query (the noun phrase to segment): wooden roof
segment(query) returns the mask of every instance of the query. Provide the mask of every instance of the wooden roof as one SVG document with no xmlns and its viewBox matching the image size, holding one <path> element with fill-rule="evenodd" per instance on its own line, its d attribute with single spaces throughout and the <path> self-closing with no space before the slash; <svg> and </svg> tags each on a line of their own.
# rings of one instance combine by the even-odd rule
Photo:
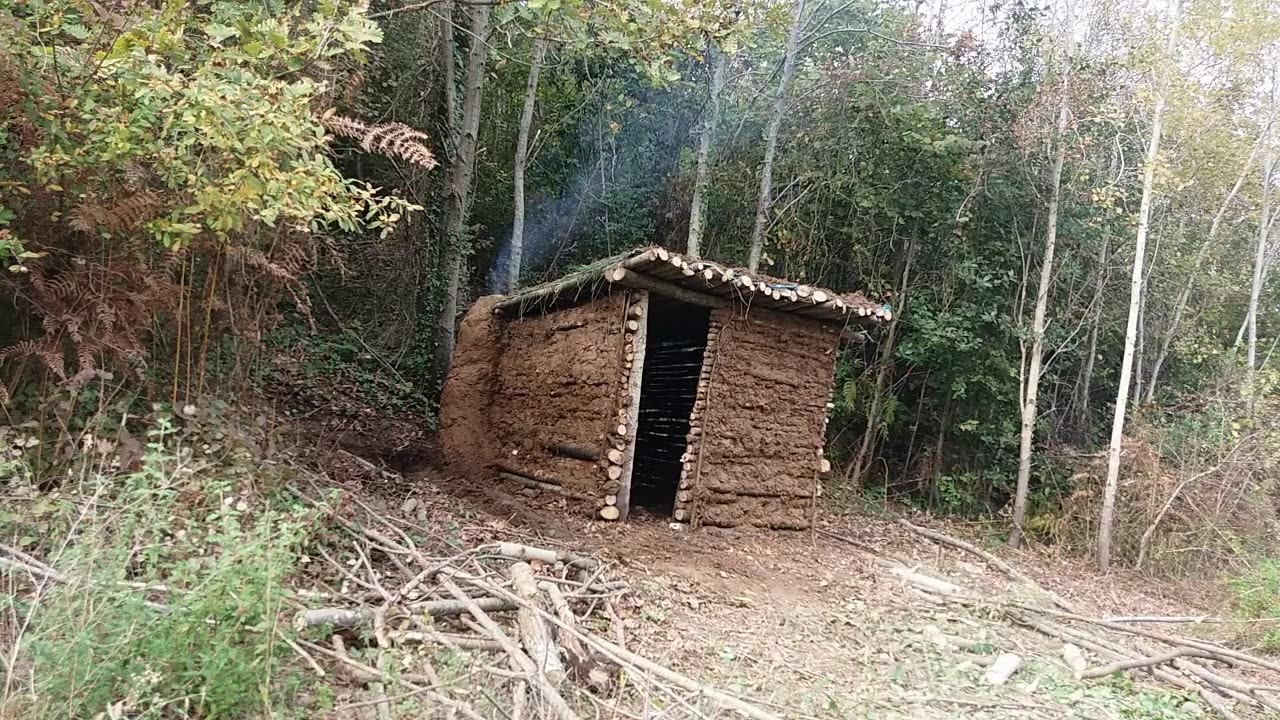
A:
<svg viewBox="0 0 1280 720">
<path fill-rule="evenodd" d="M 691 303 L 710 307 L 749 306 L 844 325 L 856 322 L 870 324 L 891 319 L 892 311 L 888 306 L 869 300 L 861 293 L 840 294 L 833 291 L 768 276 L 706 260 L 678 254 L 656 246 L 637 249 L 593 263 L 557 280 L 522 289 L 497 303 L 495 313 L 516 315 L 544 311 L 553 305 L 590 299 L 615 284 L 644 289 Z"/>
</svg>

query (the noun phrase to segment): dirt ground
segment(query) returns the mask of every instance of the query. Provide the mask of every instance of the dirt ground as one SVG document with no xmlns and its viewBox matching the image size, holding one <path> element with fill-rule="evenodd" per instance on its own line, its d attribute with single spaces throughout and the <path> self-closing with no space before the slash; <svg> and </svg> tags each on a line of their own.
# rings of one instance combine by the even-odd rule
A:
<svg viewBox="0 0 1280 720">
<path fill-rule="evenodd" d="M 591 521 L 556 503 L 450 480 L 431 469 L 418 468 L 399 483 L 382 483 L 373 499 L 389 512 L 405 511 L 424 527 L 450 527 L 464 543 L 509 540 L 596 554 L 614 564 L 615 574 L 631 583 L 630 597 L 621 608 L 628 648 L 722 689 L 739 694 L 787 718 L 1192 718 L 1213 716 L 1205 704 L 1142 676 L 1076 681 L 1061 658 L 1062 642 L 1013 624 L 993 611 L 931 602 L 875 561 L 875 556 L 893 557 L 991 597 L 1014 597 L 1025 590 L 973 554 L 932 543 L 896 522 L 888 513 L 824 517 L 823 530 L 855 541 L 856 546 L 821 533 L 708 528 L 693 532 L 654 517 L 615 525 Z M 995 553 L 1091 615 L 1222 615 L 1213 592 L 1118 571 L 1101 577 L 1084 561 L 1056 558 L 1042 548 L 1013 553 L 985 538 L 981 528 L 914 516 L 911 521 L 966 539 Z M 993 688 L 982 681 L 989 664 L 1002 653 L 1016 653 L 1023 665 L 1007 684 Z M 1233 624 L 1177 625 L 1172 631 L 1229 641 Z M 620 709 L 615 717 L 732 717 L 732 713 L 696 714 L 673 706 L 643 715 Z M 1261 717 L 1237 706 L 1241 718 Z M 1107 662 L 1085 654 L 1091 666 Z"/>
</svg>

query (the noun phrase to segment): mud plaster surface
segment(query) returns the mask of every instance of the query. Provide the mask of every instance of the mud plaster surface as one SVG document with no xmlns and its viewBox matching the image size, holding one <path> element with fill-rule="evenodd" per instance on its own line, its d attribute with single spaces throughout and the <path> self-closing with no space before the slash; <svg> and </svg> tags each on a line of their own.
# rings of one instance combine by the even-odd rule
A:
<svg viewBox="0 0 1280 720">
<path fill-rule="evenodd" d="M 501 345 L 488 412 L 489 432 L 496 442 L 495 461 L 531 476 L 553 479 L 572 492 L 590 496 L 597 495 L 604 472 L 598 463 L 553 455 L 544 448 L 547 443 L 567 444 L 600 452 L 613 415 L 620 382 L 624 295 L 615 294 L 588 304 L 502 322 Z"/>
<path fill-rule="evenodd" d="M 474 480 L 482 479 L 488 472 L 487 466 L 498 451 L 489 427 L 487 410 L 491 404 L 496 371 L 500 350 L 501 321 L 493 314 L 493 308 L 502 295 L 481 297 L 467 312 L 459 328 L 455 352 L 441 397 L 440 414 L 440 441 L 449 471 L 453 474 Z"/>
<path fill-rule="evenodd" d="M 834 372 L 838 339 L 834 327 L 799 319 L 764 319 L 736 309 L 713 311 L 713 320 L 723 323 L 716 356 L 714 376 L 704 420 L 701 467 L 697 490 L 699 522 L 721 526 L 747 525 L 796 528 L 807 527 L 817 465 L 824 438 L 824 420 Z"/>
</svg>

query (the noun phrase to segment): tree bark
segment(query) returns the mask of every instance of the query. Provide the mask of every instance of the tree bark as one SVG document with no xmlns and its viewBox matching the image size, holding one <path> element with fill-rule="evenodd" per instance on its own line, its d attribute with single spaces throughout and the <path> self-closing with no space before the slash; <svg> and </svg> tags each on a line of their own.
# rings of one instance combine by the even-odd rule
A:
<svg viewBox="0 0 1280 720">
<path fill-rule="evenodd" d="M 1137 328 L 1138 308 L 1143 280 L 1146 243 L 1149 230 L 1154 183 L 1155 167 L 1159 154 L 1163 117 L 1167 101 L 1168 85 L 1167 76 L 1161 81 L 1153 110 L 1151 135 L 1144 163 L 1143 186 L 1135 244 L 1133 268 L 1131 278 L 1131 292 L 1124 348 L 1111 436 L 1108 452 L 1108 467 L 1098 535 L 1097 559 L 1101 570 L 1109 570 L 1111 561 L 1111 538 L 1124 427 L 1128 403 Z M 1172 15 L 1164 62 L 1173 62 L 1180 22 L 1180 3 L 1175 3 L 1171 10 Z"/>
<path fill-rule="evenodd" d="M 1072 0 L 1067 0 L 1064 51 L 1060 64 L 1059 102 L 1057 122 L 1054 135 L 1055 152 L 1050 171 L 1051 190 L 1047 211 L 1048 216 L 1043 256 L 1033 316 L 1032 344 L 1021 409 L 1020 447 L 1013 516 L 1013 529 L 1008 540 L 1011 547 L 1018 548 L 1021 542 L 1028 500 L 1032 449 L 1037 412 L 1038 394 L 1041 374 L 1048 299 L 1052 281 L 1061 191 L 1061 181 L 1066 149 L 1065 137 L 1070 114 L 1068 99 L 1074 43 L 1073 11 Z"/>
<path fill-rule="evenodd" d="M 517 287 L 522 263 L 525 219 L 525 175 L 528 159 L 528 143 L 535 107 L 540 71 L 550 42 L 544 38 L 539 38 L 534 41 L 524 103 L 519 125 L 513 170 L 514 202 L 513 221 L 507 270 L 506 289 L 509 293 Z"/>
<path fill-rule="evenodd" d="M 719 118 L 720 108 L 720 97 L 724 86 L 728 57 L 725 53 L 716 50 L 714 44 L 708 43 L 708 58 L 712 60 L 713 67 L 710 87 L 709 102 L 700 137 L 693 193 L 691 201 L 686 253 L 694 257 L 701 257 L 701 243 L 705 221 L 705 210 L 706 194 L 709 182 L 709 156 L 712 137 Z"/>
<path fill-rule="evenodd" d="M 487 41 L 491 9 L 486 5 L 471 6 L 470 32 L 471 40 L 463 83 L 462 114 L 455 151 L 446 218 L 442 264 L 446 274 L 445 293 L 437 325 L 436 366 L 439 379 L 445 378 L 454 347 L 459 293 L 467 249 L 462 236 L 466 218 L 475 166 L 475 157 L 488 50 Z"/>
<path fill-rule="evenodd" d="M 1082 443 L 1087 432 L 1089 423 L 1089 408 L 1092 382 L 1097 352 L 1099 331 L 1101 323 L 1103 306 L 1101 296 L 1105 289 L 1107 281 L 1107 272 L 1106 268 L 1109 241 L 1104 240 L 1099 253 L 1098 264 L 1098 284 L 1096 292 L 1094 316 L 1087 343 L 1088 349 L 1078 386 L 1079 392 L 1076 404 L 1077 410 L 1077 426 L 1076 431 Z"/>
<path fill-rule="evenodd" d="M 794 0 L 792 25 L 785 54 L 784 62 L 773 109 L 767 128 L 764 160 L 762 164 L 759 191 L 748 261 L 748 269 L 752 272 L 757 271 L 762 252 L 767 221 L 772 202 L 771 186 L 773 165 L 775 160 L 778 136 L 787 105 L 787 96 L 794 73 L 794 69 L 801 31 L 805 0 Z"/>
<path fill-rule="evenodd" d="M 1204 241 L 1198 250 L 1175 304 L 1173 314 L 1163 336 L 1150 372 L 1145 402 L 1152 403 L 1159 377 L 1173 340 L 1176 336 L 1195 281 L 1210 249 L 1215 246 L 1215 241 L 1229 207 L 1241 189 L 1265 136 L 1265 131 L 1255 142 L 1250 154 L 1246 160 L 1236 181 L 1211 222 L 1209 231 Z"/>
<path fill-rule="evenodd" d="M 1250 298 L 1248 308 L 1247 381 L 1248 403 L 1251 413 L 1255 406 L 1255 391 L 1257 360 L 1257 320 L 1268 241 L 1268 222 L 1270 215 L 1270 184 L 1274 161 L 1272 154 L 1269 150 L 1263 164 L 1262 181 L 1262 206 L 1259 221 L 1259 229 L 1253 269 Z"/>
</svg>

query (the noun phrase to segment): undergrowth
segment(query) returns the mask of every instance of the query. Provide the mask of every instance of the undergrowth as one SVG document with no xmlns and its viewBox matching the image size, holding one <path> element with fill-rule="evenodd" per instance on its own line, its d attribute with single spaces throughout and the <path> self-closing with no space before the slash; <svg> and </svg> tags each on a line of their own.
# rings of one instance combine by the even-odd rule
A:
<svg viewBox="0 0 1280 720">
<path fill-rule="evenodd" d="M 0 507 L 0 532 L 5 543 L 49 562 L 59 580 L 33 579 L 22 569 L 11 570 L 6 588 L 35 588 L 6 596 L 0 647 L 11 647 L 0 716 L 39 718 L 98 717 L 307 717 L 322 709 L 327 690 L 305 687 L 285 640 L 293 630 L 279 622 L 290 592 L 285 581 L 296 569 L 303 547 L 318 526 L 317 513 L 273 486 L 271 470 L 258 467 L 248 451 L 229 448 L 214 460 L 207 444 L 196 448 L 177 438 L 163 419 L 150 431 L 146 451 L 135 470 L 113 474 L 105 462 L 90 459 L 55 492 L 40 492 L 11 461 Z"/>
<path fill-rule="evenodd" d="M 300 406 L 325 407 L 328 413 L 339 417 L 357 415 L 372 407 L 389 414 L 403 413 L 426 419 L 431 424 L 436 416 L 436 407 L 430 396 L 431 385 L 421 379 L 425 376 L 426 357 L 388 358 L 364 342 L 360 328 L 349 327 L 340 331 L 316 332 L 298 321 L 282 325 L 267 336 L 267 345 L 271 349 L 269 365 L 260 375 L 259 384 L 272 395 L 286 393 Z"/>
</svg>

